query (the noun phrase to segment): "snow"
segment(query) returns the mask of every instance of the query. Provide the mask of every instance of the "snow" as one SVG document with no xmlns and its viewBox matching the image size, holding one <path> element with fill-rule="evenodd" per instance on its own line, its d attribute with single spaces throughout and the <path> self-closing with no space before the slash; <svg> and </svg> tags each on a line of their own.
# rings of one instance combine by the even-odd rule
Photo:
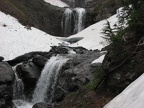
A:
<svg viewBox="0 0 144 108">
<path fill-rule="evenodd" d="M 60 7 L 68 7 L 68 5 L 60 0 L 43 0 L 46 2 L 51 4 L 52 5 Z"/>
<path fill-rule="evenodd" d="M 3 14 L 5 13 L 0 12 L 0 51 L 0 56 L 2 56 L 6 59 L 4 60 L 9 60 L 13 59 L 18 56 L 22 55 L 29 52 L 36 51 L 48 51 L 52 48 L 49 46 L 58 45 L 74 47 L 81 46 L 87 49 L 91 49 L 93 50 L 97 49 L 101 50 L 103 47 L 107 45 L 104 38 L 101 37 L 105 34 L 102 33 L 103 28 L 106 23 L 106 20 L 103 20 L 99 22 L 88 27 L 82 31 L 77 34 L 71 36 L 66 38 L 60 38 L 53 36 L 52 36 L 33 27 L 31 27 L 31 30 L 20 24 L 16 19 L 9 15 Z M 112 26 L 118 21 L 117 14 L 109 18 L 108 20 Z M 54 3 L 54 0 L 50 0 L 53 1 Z M 67 42 L 69 41 L 70 43 Z"/>
<path fill-rule="evenodd" d="M 141 75 L 141 76 L 132 83 L 121 93 L 110 102 L 106 105 L 105 104 L 104 108 L 144 108 L 144 74 Z"/>
<path fill-rule="evenodd" d="M 93 64 L 102 63 L 104 59 L 105 55 L 105 54 L 101 56 L 97 59 L 95 60 L 90 64 Z"/>
<path fill-rule="evenodd" d="M 103 20 L 99 22 L 92 25 L 88 27 L 82 31 L 78 33 L 67 38 L 62 38 L 62 40 L 66 40 L 69 41 L 71 39 L 76 39 L 74 40 L 78 39 L 76 40 L 80 39 L 81 36 L 81 40 L 75 43 L 71 44 L 71 47 L 74 47 L 81 46 L 85 48 L 90 50 L 91 49 L 93 50 L 97 49 L 101 50 L 104 46 L 108 45 L 108 44 L 103 37 L 105 35 L 101 32 L 103 32 L 104 25 L 108 22 L 105 20 Z M 110 23 L 111 27 L 115 27 L 114 26 L 118 21 L 118 17 L 117 17 L 118 15 L 116 14 L 111 17 L 107 19 Z"/>
<path fill-rule="evenodd" d="M 26 53 L 33 51 L 48 51 L 52 48 L 49 46 L 58 45 L 60 43 L 62 42 L 58 40 L 57 41 L 56 37 L 50 35 L 37 29 L 32 27 L 31 30 L 26 29 L 25 26 L 23 26 L 14 18 L 9 15 L 3 14 L 5 13 L 0 12 L 0 46 L 0 56 L 2 56 L 6 59 L 4 60 L 9 60 Z"/>
<path fill-rule="evenodd" d="M 68 45 L 72 47 L 74 47 L 81 46 L 86 48 L 87 49 L 97 49 L 101 50 L 105 45 L 107 45 L 106 41 L 102 38 L 103 34 L 102 31 L 103 27 L 106 23 L 106 20 L 103 20 L 95 24 L 94 24 L 80 32 L 67 38 L 58 38 L 45 33 L 31 26 L 31 30 L 20 24 L 16 19 L 9 15 L 3 14 L 5 13 L 0 12 L 0 56 L 4 56 L 5 60 L 9 60 L 26 53 L 34 51 L 48 51 L 52 48 L 49 46 L 56 45 Z M 120 94 L 116 97 L 103 108 L 143 108 L 144 104 L 143 99 L 144 101 L 144 74 L 131 84 Z M 111 17 L 107 19 L 110 23 L 112 27 L 117 23 L 118 19 L 116 14 Z M 97 59 L 91 63 L 100 63 L 102 62 L 105 55 L 103 55 Z M 75 42 L 76 43 L 69 44 L 65 43 L 64 40 L 69 41 Z M 47 2 L 51 2 L 56 3 L 56 0 L 47 0 Z M 75 54 L 75 52 L 71 51 L 70 52 L 71 54 Z M 31 104 L 30 104 L 25 103 L 29 106 L 31 106 Z M 59 4 L 61 2 L 58 2 L 59 6 L 63 6 Z"/>
</svg>

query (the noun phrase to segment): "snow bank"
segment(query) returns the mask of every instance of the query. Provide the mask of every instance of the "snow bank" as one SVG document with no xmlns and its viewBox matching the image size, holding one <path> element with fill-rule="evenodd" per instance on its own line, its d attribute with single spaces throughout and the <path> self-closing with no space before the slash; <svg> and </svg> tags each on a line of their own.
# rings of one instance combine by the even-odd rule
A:
<svg viewBox="0 0 144 108">
<path fill-rule="evenodd" d="M 60 41 L 60 39 L 45 33 L 35 28 L 31 27 L 31 30 L 22 25 L 14 18 L 9 15 L 3 14 L 5 13 L 0 12 L 0 51 L 0 56 L 2 56 L 6 59 L 4 60 L 9 60 L 14 58 L 20 55 L 33 51 L 48 51 L 52 48 L 49 46 L 58 45 L 68 45 L 72 47 L 82 46 L 83 47 L 87 49 L 93 49 L 91 50 L 97 49 L 101 50 L 103 47 L 107 45 L 104 38 L 101 37 L 105 34 L 102 33 L 104 25 L 106 24 L 106 20 L 103 20 L 95 24 L 94 24 L 87 28 L 77 34 L 76 34 L 64 39 L 63 37 Z M 117 14 L 109 18 L 108 20 L 112 27 L 118 21 Z M 64 43 L 67 43 L 63 41 L 65 41 L 72 43 L 70 45 Z M 56 0 L 48 0 L 52 2 L 54 2 Z"/>
<path fill-rule="evenodd" d="M 108 44 L 102 36 L 104 36 L 103 32 L 102 34 L 104 26 L 107 22 L 106 20 L 103 20 L 90 26 L 77 34 L 71 36 L 68 38 L 84 37 L 84 38 L 77 42 L 73 44 L 70 45 L 73 47 L 82 46 L 89 50 L 92 49 L 92 50 L 97 49 L 101 50 L 102 48 Z M 112 27 L 118 22 L 118 18 L 116 13 L 115 15 L 114 15 L 111 17 L 107 19 L 110 23 Z"/>
<path fill-rule="evenodd" d="M 110 102 L 105 106 L 103 107 L 106 108 L 144 108 L 144 74 L 142 74 L 139 78 L 132 83 L 121 93 Z"/>
<path fill-rule="evenodd" d="M 62 42 L 58 40 L 54 37 L 41 31 L 37 29 L 32 27 L 31 30 L 26 28 L 26 27 L 21 25 L 17 20 L 9 15 L 3 14 L 5 13 L 0 12 L 0 46 L 0 56 L 2 56 L 6 59 L 4 60 L 9 60 L 14 58 L 20 55 L 33 51 L 48 51 L 52 48 L 49 46 L 58 45 L 60 43 Z"/>
<path fill-rule="evenodd" d="M 104 59 L 105 55 L 100 56 L 98 59 L 97 59 L 92 62 L 91 64 L 102 63 Z"/>
<path fill-rule="evenodd" d="M 46 2 L 52 4 L 50 5 L 54 5 L 60 7 L 68 7 L 68 5 L 60 0 L 43 0 Z"/>
</svg>

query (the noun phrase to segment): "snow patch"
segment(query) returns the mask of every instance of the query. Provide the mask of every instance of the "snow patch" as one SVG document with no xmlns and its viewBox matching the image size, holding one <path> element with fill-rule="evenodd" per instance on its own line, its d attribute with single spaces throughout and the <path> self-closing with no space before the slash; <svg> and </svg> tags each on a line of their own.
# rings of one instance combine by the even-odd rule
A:
<svg viewBox="0 0 144 108">
<path fill-rule="evenodd" d="M 98 59 L 97 59 L 92 62 L 91 64 L 102 63 L 104 59 L 105 55 L 100 56 Z"/>
<path fill-rule="evenodd" d="M 62 42 L 61 41 L 57 39 L 56 38 L 56 37 L 50 35 L 35 28 L 31 27 L 31 30 L 26 28 L 26 27 L 20 24 L 16 19 L 9 15 L 3 14 L 5 13 L 0 12 L 0 47 L 0 56 L 2 56 L 6 59 L 4 60 L 9 60 L 21 55 L 22 55 L 29 52 L 36 51 L 48 51 L 52 48 L 49 46 L 57 45 Z M 7 26 L 2 26 L 5 25 Z"/>
<path fill-rule="evenodd" d="M 46 2 L 51 4 L 52 5 L 60 7 L 70 7 L 68 5 L 60 0 L 43 0 Z"/>
<path fill-rule="evenodd" d="M 143 103 L 144 99 L 144 74 L 141 75 L 141 76 L 132 83 L 121 93 L 117 96 L 111 101 L 106 105 L 105 104 L 104 108 L 143 108 L 144 106 L 144 101 Z"/>
</svg>

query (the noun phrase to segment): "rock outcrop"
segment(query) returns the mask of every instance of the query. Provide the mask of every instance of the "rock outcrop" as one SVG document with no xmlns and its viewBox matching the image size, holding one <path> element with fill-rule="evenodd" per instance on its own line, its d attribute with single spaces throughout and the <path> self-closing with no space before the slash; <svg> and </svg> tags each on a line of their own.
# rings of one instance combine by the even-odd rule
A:
<svg viewBox="0 0 144 108">
<path fill-rule="evenodd" d="M 7 108 L 11 106 L 12 106 L 12 102 L 13 90 L 14 73 L 14 71 L 13 71 L 11 66 L 6 62 L 0 62 L 0 108 Z"/>
<path fill-rule="evenodd" d="M 93 79 L 93 72 L 95 71 L 95 67 L 93 67 L 91 66 L 91 62 L 95 60 L 97 58 L 102 55 L 99 50 L 94 51 L 90 51 L 85 49 L 86 48 L 79 47 L 75 48 L 62 46 L 53 46 L 50 52 L 37 52 L 25 54 L 16 58 L 16 59 L 9 61 L 12 65 L 12 63 L 16 63 L 17 60 L 20 60 L 22 63 L 17 66 L 16 67 L 16 71 L 19 77 L 23 80 L 25 88 L 24 90 L 25 94 L 29 96 L 32 95 L 32 91 L 33 91 L 36 85 L 36 83 L 45 64 L 48 59 L 54 55 L 58 55 L 57 54 L 68 57 L 70 59 L 62 68 L 58 77 L 57 85 L 55 91 L 54 90 L 54 95 L 52 101 L 55 102 L 59 102 L 63 100 L 65 96 L 68 92 L 72 92 L 76 91 L 82 86 L 86 84 Z M 72 51 L 73 51 L 73 53 L 69 53 Z"/>
<path fill-rule="evenodd" d="M 53 108 L 51 106 L 45 103 L 39 102 L 41 103 L 36 103 L 35 106 L 34 104 L 32 108 Z"/>
</svg>

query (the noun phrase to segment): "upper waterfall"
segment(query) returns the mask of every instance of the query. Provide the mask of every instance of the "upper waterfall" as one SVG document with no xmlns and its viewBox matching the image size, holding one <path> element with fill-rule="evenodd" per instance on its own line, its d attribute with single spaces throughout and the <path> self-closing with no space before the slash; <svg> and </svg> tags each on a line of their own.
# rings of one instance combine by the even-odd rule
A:
<svg viewBox="0 0 144 108">
<path fill-rule="evenodd" d="M 64 12 L 61 25 L 62 25 L 62 35 L 65 36 L 69 36 L 73 34 L 75 34 L 81 31 L 85 28 L 85 22 L 86 12 L 84 8 L 76 8 L 72 9 L 70 8 L 66 8 Z"/>
<path fill-rule="evenodd" d="M 73 13 L 72 9 L 68 8 L 66 8 L 64 12 L 64 13 L 62 21 L 62 28 L 63 36 L 68 36 L 72 34 L 72 17 Z"/>
<path fill-rule="evenodd" d="M 74 16 L 75 22 L 74 23 L 75 25 L 74 30 L 74 34 L 79 32 L 83 30 L 85 26 L 85 18 L 86 12 L 84 8 L 76 8 L 74 9 L 75 13 Z"/>
</svg>

